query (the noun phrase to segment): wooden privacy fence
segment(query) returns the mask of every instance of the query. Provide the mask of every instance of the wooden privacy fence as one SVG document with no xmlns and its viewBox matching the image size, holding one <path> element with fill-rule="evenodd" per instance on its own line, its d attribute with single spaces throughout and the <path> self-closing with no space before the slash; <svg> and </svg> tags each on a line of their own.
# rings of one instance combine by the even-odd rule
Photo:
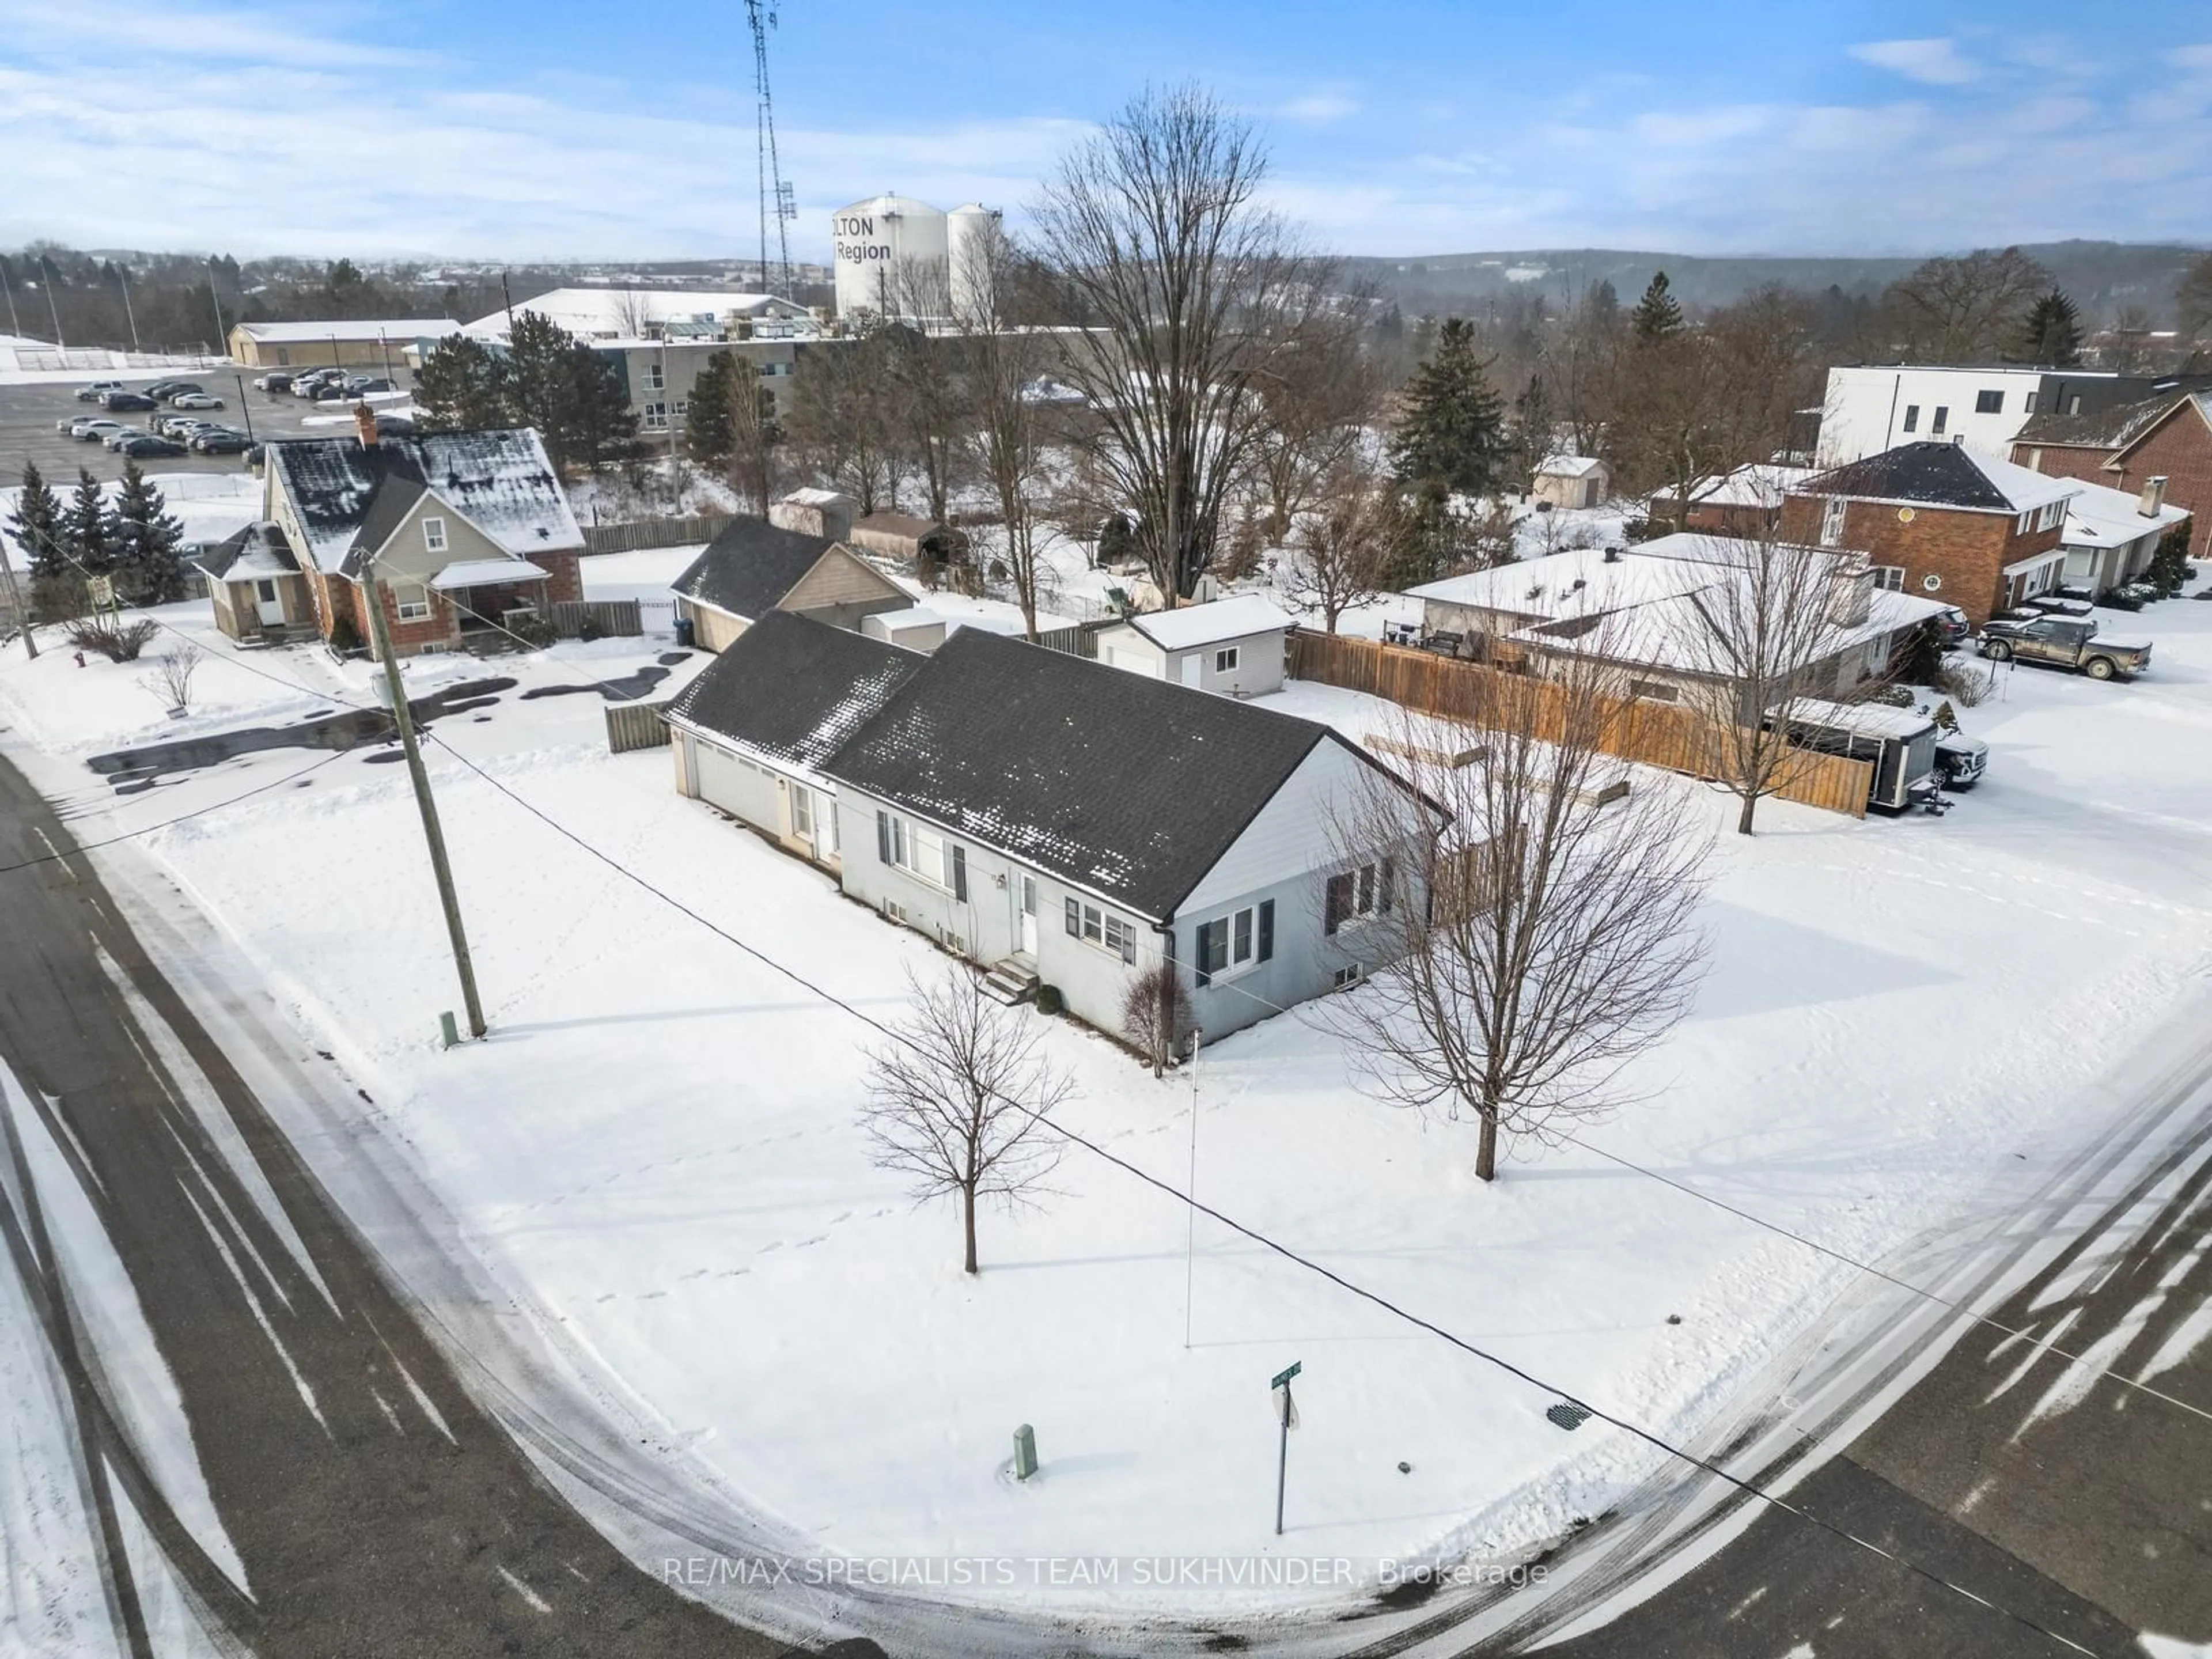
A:
<svg viewBox="0 0 2212 1659">
<path fill-rule="evenodd" d="M 635 702 L 605 704 L 604 712 L 610 752 L 616 754 L 667 745 L 669 739 L 669 730 L 664 714 L 665 703 Z"/>
<path fill-rule="evenodd" d="M 709 542 L 732 522 L 735 514 L 709 514 L 586 526 L 584 531 L 586 554 L 614 553 Z"/>
<path fill-rule="evenodd" d="M 643 634 L 639 603 L 635 599 L 598 601 L 557 601 L 550 605 L 550 618 L 557 637 L 566 639 L 580 638 L 588 627 L 602 637 L 634 637 Z"/>
<path fill-rule="evenodd" d="M 1534 698 L 1534 732 L 1540 737 L 1556 733 L 1563 725 L 1566 692 L 1553 683 L 1424 651 L 1301 629 L 1290 635 L 1290 676 L 1365 692 L 1421 713 L 1483 726 L 1486 715 L 1507 698 Z M 1623 698 L 1609 708 L 1601 749 L 1621 758 L 1705 778 L 1713 777 L 1711 740 L 1705 716 L 1677 705 Z M 1774 792 L 1783 799 L 1863 818 L 1871 787 L 1872 763 L 1844 757 L 1802 750 L 1793 760 L 1786 783 Z"/>
</svg>

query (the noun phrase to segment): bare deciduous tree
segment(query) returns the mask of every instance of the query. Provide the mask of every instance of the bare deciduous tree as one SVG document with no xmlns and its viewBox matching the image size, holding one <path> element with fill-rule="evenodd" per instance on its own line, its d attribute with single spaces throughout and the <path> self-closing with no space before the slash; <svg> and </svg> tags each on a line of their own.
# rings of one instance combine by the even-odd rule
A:
<svg viewBox="0 0 2212 1659">
<path fill-rule="evenodd" d="M 1266 416 L 1255 440 L 1255 471 L 1267 505 L 1267 534 L 1277 544 L 1289 536 L 1298 516 L 1328 495 L 1325 487 L 1334 474 L 1357 465 L 1369 426 L 1378 417 L 1381 403 L 1381 382 L 1362 346 L 1361 335 L 1370 307 L 1364 299 L 1347 299 L 1307 319 L 1286 350 L 1275 355 L 1275 368 L 1256 388 Z"/>
<path fill-rule="evenodd" d="M 2178 283 L 2175 296 L 2179 336 L 2184 343 L 2212 339 L 2212 252 L 2199 255 Z"/>
<path fill-rule="evenodd" d="M 2054 284 L 2049 270 L 2014 246 L 2000 250 L 1980 249 L 1961 258 L 1931 258 L 1884 292 L 1883 307 L 1910 352 L 1924 362 L 1954 362 L 1996 359 L 2014 343 L 2021 321 L 2037 296 Z"/>
<path fill-rule="evenodd" d="M 1399 836 L 1395 867 L 1383 867 L 1401 896 L 1372 920 L 1379 969 L 1359 991 L 1315 1005 L 1316 1018 L 1346 1037 L 1372 1092 L 1391 1103 L 1476 1121 L 1475 1176 L 1494 1180 L 1500 1143 L 1544 1139 L 1560 1125 L 1613 1110 L 1626 1101 L 1620 1074 L 1686 1012 L 1700 969 L 1704 943 L 1694 924 L 1710 837 L 1693 823 L 1684 788 L 1670 780 L 1642 780 L 1616 797 L 1606 738 L 1631 705 L 1608 696 L 1595 663 L 1571 662 L 1558 683 L 1501 674 L 1490 678 L 1474 726 L 1407 717 L 1389 744 L 1391 764 L 1442 813 L 1424 817 L 1410 836 L 1396 787 L 1378 779 L 1339 822 L 1334 834 L 1350 858 Z"/>
<path fill-rule="evenodd" d="M 1188 595 L 1212 562 L 1225 499 L 1244 473 L 1267 415 L 1261 395 L 1305 325 L 1326 307 L 1328 267 L 1297 248 L 1281 219 L 1260 204 L 1267 158 L 1255 131 L 1200 88 L 1187 86 L 1144 94 L 1063 161 L 1033 214 L 1040 258 L 1052 274 L 1060 317 L 1085 329 L 1069 337 L 1061 373 L 1091 402 L 1099 467 L 1136 520 L 1137 544 L 1163 593 Z"/>
<path fill-rule="evenodd" d="M 1396 567 L 1404 531 L 1404 514 L 1387 482 L 1352 468 L 1333 474 L 1324 491 L 1329 503 L 1299 516 L 1279 576 L 1284 596 L 1295 606 L 1321 612 L 1325 632 L 1334 635 L 1345 611 L 1375 599 Z"/>
<path fill-rule="evenodd" d="M 978 1273 L 976 1212 L 979 1200 L 997 1197 L 1013 1207 L 1032 1200 L 1060 1156 L 1062 1144 L 1043 1120 L 1073 1095 L 1073 1077 L 1053 1067 L 1038 1048 L 1045 1026 L 987 996 L 975 973 L 955 964 L 930 980 L 908 973 L 915 1004 L 891 1041 L 870 1053 L 862 1123 L 878 1165 L 910 1176 L 916 1201 L 957 1194 L 963 1215 L 965 1273 Z"/>
<path fill-rule="evenodd" d="M 1871 574 L 1863 556 L 1784 543 L 1770 533 L 1756 538 L 1705 538 L 1706 554 L 1725 577 L 1688 595 L 1679 610 L 1678 637 L 1667 642 L 1688 668 L 1717 688 L 1707 729 L 1707 770 L 1741 799 L 1738 833 L 1752 835 L 1757 804 L 1802 775 L 1809 753 L 1790 741 L 1787 708 L 1796 697 L 1835 692 L 1814 682 L 1843 648 L 1839 627 L 1863 620 L 1871 600 Z"/>
<path fill-rule="evenodd" d="M 1156 1077 L 1163 1073 L 1169 1060 L 1188 1039 L 1193 1029 L 1193 1014 L 1188 993 L 1174 965 L 1161 963 L 1138 974 L 1131 980 L 1122 1002 L 1123 1035 L 1149 1060 Z"/>
<path fill-rule="evenodd" d="M 204 654 L 189 641 L 181 641 L 155 659 L 153 670 L 140 678 L 148 690 L 171 710 L 182 711 L 189 708 L 191 682 Z"/>
<path fill-rule="evenodd" d="M 978 470 L 989 484 L 1004 529 L 1003 555 L 1028 639 L 1036 639 L 1041 583 L 1036 538 L 1038 496 L 1045 486 L 1042 412 L 1035 388 L 1046 361 L 1041 336 L 1023 325 L 1035 273 L 1000 226 L 994 222 L 963 247 L 954 287 L 960 297 L 958 321 L 967 341 L 971 431 L 969 439 Z"/>
<path fill-rule="evenodd" d="M 811 345 L 799 353 L 793 378 L 788 433 L 817 480 L 852 495 L 863 516 L 895 503 L 899 466 L 897 441 L 886 415 L 882 392 L 889 356 L 881 328 L 872 327 L 854 339 Z"/>
<path fill-rule="evenodd" d="M 891 441 L 906 463 L 901 470 L 920 479 L 927 517 L 941 521 L 947 518 L 950 495 L 964 468 L 966 440 L 972 426 L 963 356 L 967 342 L 945 327 L 953 311 L 949 267 L 945 260 L 903 260 L 893 270 L 892 286 L 902 319 L 883 328 L 884 374 L 878 391 Z"/>
</svg>

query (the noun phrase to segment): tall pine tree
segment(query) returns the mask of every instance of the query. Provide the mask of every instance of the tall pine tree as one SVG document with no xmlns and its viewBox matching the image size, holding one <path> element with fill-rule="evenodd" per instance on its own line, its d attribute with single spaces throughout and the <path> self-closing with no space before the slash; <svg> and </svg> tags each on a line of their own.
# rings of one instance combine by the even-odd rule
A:
<svg viewBox="0 0 2212 1659">
<path fill-rule="evenodd" d="M 115 572 L 123 597 L 131 603 L 147 605 L 171 603 L 185 596 L 186 582 L 182 526 L 167 510 L 161 491 L 147 479 L 134 459 L 128 459 L 114 507 L 112 526 Z"/>
<path fill-rule="evenodd" d="M 113 541 L 110 513 L 100 483 L 88 470 L 81 467 L 79 479 L 63 520 L 63 544 L 77 573 L 87 577 L 111 574 L 114 568 Z"/>
<path fill-rule="evenodd" d="M 1673 296 L 1668 279 L 1663 270 L 1657 270 L 1632 313 L 1632 328 L 1638 341 L 1656 343 L 1679 332 L 1685 324 L 1680 305 Z"/>
<path fill-rule="evenodd" d="M 63 576 L 70 568 L 62 552 L 66 541 L 62 504 L 33 462 L 26 461 L 17 506 L 6 522 L 10 538 L 24 550 L 29 574 L 34 580 Z"/>
<path fill-rule="evenodd" d="M 2035 301 L 2022 325 L 2020 360 L 2037 366 L 2063 368 L 2080 365 L 2081 338 L 2078 308 L 2063 290 L 2054 286 Z"/>
<path fill-rule="evenodd" d="M 572 338 L 567 354 L 572 386 L 568 403 L 569 425 L 562 438 L 562 450 L 568 459 L 595 467 L 606 460 L 621 459 L 634 453 L 638 421 L 629 409 L 627 392 L 615 362 L 585 340 Z"/>
<path fill-rule="evenodd" d="M 440 431 L 502 428 L 515 424 L 513 380 L 507 357 L 473 337 L 455 333 L 425 355 L 416 380 L 415 400 L 426 414 L 425 426 Z"/>
<path fill-rule="evenodd" d="M 686 419 L 685 441 L 690 458 L 703 465 L 718 468 L 729 462 L 734 441 L 732 357 L 729 352 L 715 352 L 698 372 L 690 392 Z"/>
<path fill-rule="evenodd" d="M 508 360 L 512 374 L 516 415 L 520 423 L 538 429 L 556 468 L 575 459 L 574 441 L 579 418 L 579 386 L 573 349 L 578 342 L 565 330 L 543 314 L 525 310 L 517 316 L 510 333 Z"/>
<path fill-rule="evenodd" d="M 1492 491 L 1508 453 L 1500 400 L 1487 381 L 1487 360 L 1482 356 L 1475 330 L 1462 319 L 1447 319 L 1437 333 L 1435 355 L 1413 374 L 1400 395 L 1403 413 L 1389 447 L 1393 474 L 1403 483 L 1479 495 Z"/>
</svg>

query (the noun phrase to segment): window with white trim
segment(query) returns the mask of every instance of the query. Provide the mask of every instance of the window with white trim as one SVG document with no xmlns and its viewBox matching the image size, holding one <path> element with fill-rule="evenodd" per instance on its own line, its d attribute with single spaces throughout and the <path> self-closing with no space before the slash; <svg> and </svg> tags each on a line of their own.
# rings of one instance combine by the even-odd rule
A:
<svg viewBox="0 0 2212 1659">
<path fill-rule="evenodd" d="M 880 809 L 878 813 L 879 861 L 902 869 L 928 884 L 951 894 L 957 901 L 965 902 L 968 897 L 965 848 L 944 837 L 939 832 Z"/>
<path fill-rule="evenodd" d="M 1224 916 L 1198 926 L 1195 978 L 1200 987 L 1242 974 L 1273 957 L 1274 944 L 1274 901 L 1271 899 L 1238 908 Z"/>
<path fill-rule="evenodd" d="M 1679 701 L 1679 689 L 1668 683 L 1631 677 L 1626 684 L 1630 697 L 1663 702 L 1674 702 Z"/>
<path fill-rule="evenodd" d="M 1891 591 L 1899 591 L 1903 588 L 1905 573 L 1905 568 L 1899 566 L 1874 566 L 1872 571 L 1874 586 L 1878 589 Z"/>
<path fill-rule="evenodd" d="M 665 384 L 665 373 L 662 364 L 656 360 L 647 363 L 646 369 L 646 389 L 652 391 L 659 391 L 664 389 Z"/>
<path fill-rule="evenodd" d="M 665 430 L 668 423 L 668 404 L 663 401 L 647 402 L 642 406 L 641 422 L 641 428 L 647 430 Z"/>
<path fill-rule="evenodd" d="M 391 589 L 398 618 L 402 622 L 428 619 L 432 613 L 428 592 L 422 584 L 410 582 L 393 582 Z"/>
<path fill-rule="evenodd" d="M 1213 668 L 1217 674 L 1232 672 L 1238 669 L 1240 663 L 1240 647 L 1230 647 L 1218 649 L 1214 652 Z"/>
<path fill-rule="evenodd" d="M 1133 921 L 1073 896 L 1064 898 L 1064 924 L 1066 933 L 1117 956 L 1125 963 L 1135 963 L 1138 928 Z"/>
<path fill-rule="evenodd" d="M 425 517 L 421 522 L 423 544 L 427 552 L 441 553 L 447 550 L 448 544 L 445 521 L 442 517 Z"/>
<path fill-rule="evenodd" d="M 1334 970 L 1332 979 L 1333 988 L 1343 989 L 1358 984 L 1364 975 L 1363 965 L 1355 962 L 1340 967 Z"/>
<path fill-rule="evenodd" d="M 2066 504 L 2063 500 L 2049 503 L 2041 509 L 2037 523 L 2038 530 L 2047 530 L 2057 526 L 2063 520 Z"/>
<path fill-rule="evenodd" d="M 1394 861 L 1387 858 L 1376 863 L 1364 865 L 1326 878 L 1324 895 L 1324 933 L 1333 936 L 1346 927 L 1359 926 L 1376 916 L 1390 913 L 1395 878 Z"/>
<path fill-rule="evenodd" d="M 1847 501 L 1840 497 L 1829 497 L 1824 502 L 1820 531 L 1821 545 L 1831 548 L 1838 545 L 1844 532 L 1848 504 Z"/>
</svg>

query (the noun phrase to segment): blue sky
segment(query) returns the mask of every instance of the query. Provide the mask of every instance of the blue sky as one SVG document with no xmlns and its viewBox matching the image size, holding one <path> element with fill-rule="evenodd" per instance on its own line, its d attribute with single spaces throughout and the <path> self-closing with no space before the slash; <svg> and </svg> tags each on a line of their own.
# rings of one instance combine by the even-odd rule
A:
<svg viewBox="0 0 2212 1659">
<path fill-rule="evenodd" d="M 1149 81 L 1196 78 L 1267 130 L 1276 201 L 1328 246 L 1378 255 L 1589 244 L 1698 252 L 1905 253 L 2079 235 L 2212 242 L 2212 9 L 2197 0 L 2117 0 L 2100 10 L 2043 3 L 1495 3 L 1024 0 L 788 0 L 771 46 L 785 167 L 801 204 L 793 254 L 824 258 L 832 208 L 888 188 L 950 205 L 975 198 L 1018 212 L 1054 156 Z M 633 258 L 741 254 L 757 243 L 750 48 L 738 0 L 582 4 L 562 0 L 394 0 L 371 7 L 186 0 L 0 0 L 0 245 L 46 234 L 76 243 L 270 252 Z"/>
</svg>

